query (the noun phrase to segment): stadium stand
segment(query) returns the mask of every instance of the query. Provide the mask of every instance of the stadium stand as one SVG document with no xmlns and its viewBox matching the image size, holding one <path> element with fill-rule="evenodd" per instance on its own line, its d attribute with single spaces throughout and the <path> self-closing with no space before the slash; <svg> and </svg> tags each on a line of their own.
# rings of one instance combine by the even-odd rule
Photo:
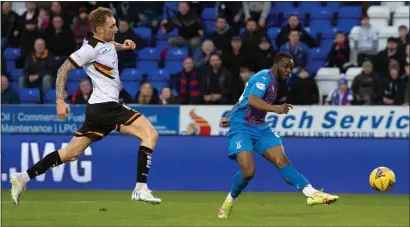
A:
<svg viewBox="0 0 410 227">
<path fill-rule="evenodd" d="M 361 65 L 357 65 L 357 53 L 355 43 L 353 39 L 356 26 L 360 26 L 360 20 L 364 12 L 370 17 L 370 26 L 378 31 L 378 52 L 385 50 L 388 38 L 399 36 L 398 27 L 402 25 L 409 27 L 409 11 L 408 2 L 391 2 L 371 3 L 370 7 L 364 9 L 361 3 L 347 5 L 339 2 L 272 2 L 268 18 L 266 30 L 262 29 L 258 31 L 257 37 L 267 36 L 275 52 L 281 47 L 276 46 L 276 40 L 283 26 L 288 25 L 288 17 L 292 15 L 298 15 L 300 24 L 317 43 L 318 45 L 310 49 L 308 63 L 306 67 L 319 86 L 322 100 L 322 95 L 327 95 L 329 90 L 333 89 L 341 73 L 345 73 L 350 86 L 352 79 L 361 72 Z M 136 27 L 138 21 L 130 21 L 132 31 L 143 39 L 148 47 L 135 52 L 136 56 L 136 68 L 125 68 L 120 73 L 124 88 L 133 98 L 139 90 L 141 82 L 148 80 L 156 90 L 160 91 L 164 86 L 170 86 L 170 79 L 176 74 L 183 70 L 183 62 L 186 57 L 200 54 L 200 50 L 194 50 L 187 46 L 180 46 L 169 49 L 168 40 L 179 35 L 178 29 L 174 29 L 164 34 L 161 27 Z M 22 56 L 19 39 L 18 45 L 6 41 L 2 47 L 2 52 L 4 56 L 5 70 L 2 74 L 7 75 L 11 83 L 11 89 L 20 90 L 21 103 L 34 103 L 38 102 L 51 103 L 53 91 L 43 92 L 34 92 L 35 88 L 27 89 L 19 88 L 18 79 L 28 74 L 24 70 L 24 60 L 27 56 Z M 335 43 L 336 32 L 343 32 L 349 36 L 350 54 L 349 64 L 354 68 L 346 68 L 341 71 L 337 68 L 324 68 L 327 64 L 329 52 L 334 48 L 339 48 Z M 209 34 L 215 31 L 219 32 L 216 25 L 216 19 L 218 15 L 217 9 L 210 3 L 198 8 L 202 4 L 195 4 L 191 10 L 198 12 L 205 29 L 205 34 L 202 38 L 203 42 Z M 69 95 L 73 95 L 79 88 L 79 81 L 88 77 L 81 68 L 70 73 L 67 83 L 67 90 Z M 163 19 L 169 20 L 178 13 L 178 2 L 163 2 Z M 76 20 L 78 12 L 70 7 L 71 3 L 67 2 L 63 5 L 63 12 Z M 25 4 L 21 2 L 13 2 L 13 8 L 20 17 L 26 11 Z M 48 5 L 39 3 L 36 10 L 47 9 Z M 23 31 L 25 26 L 21 27 L 9 27 L 13 31 Z M 11 37 L 2 35 L 2 43 Z M 2 12 L 2 17 L 7 18 L 8 12 Z M 246 62 L 247 67 L 252 67 L 253 62 Z M 86 6 L 91 10 L 99 5 Z M 240 34 L 245 33 L 245 28 L 241 27 Z M 255 49 L 259 44 L 260 40 L 255 39 L 256 44 Z M 69 22 L 70 28 L 74 30 L 74 26 Z M 244 27 L 244 17 L 240 22 Z M 37 99 L 42 93 L 44 97 Z M 239 75 L 232 76 L 239 79 Z M 235 104 L 235 99 L 230 101 Z"/>
</svg>

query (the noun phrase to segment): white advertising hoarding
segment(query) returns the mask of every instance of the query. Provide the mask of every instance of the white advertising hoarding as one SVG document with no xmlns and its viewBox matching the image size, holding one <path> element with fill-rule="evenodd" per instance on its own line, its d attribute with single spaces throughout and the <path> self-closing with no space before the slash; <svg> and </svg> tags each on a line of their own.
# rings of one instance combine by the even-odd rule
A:
<svg viewBox="0 0 410 227">
<path fill-rule="evenodd" d="M 282 136 L 309 137 L 355 137 L 398 138 L 409 138 L 409 111 L 408 107 L 396 106 L 393 107 L 389 106 L 294 106 L 294 109 L 290 111 L 287 115 L 280 115 L 272 113 L 268 113 L 266 117 L 266 122 L 276 131 Z M 185 135 L 225 135 L 230 129 L 219 127 L 219 121 L 222 116 L 231 110 L 232 106 L 180 106 L 180 134 Z"/>
</svg>

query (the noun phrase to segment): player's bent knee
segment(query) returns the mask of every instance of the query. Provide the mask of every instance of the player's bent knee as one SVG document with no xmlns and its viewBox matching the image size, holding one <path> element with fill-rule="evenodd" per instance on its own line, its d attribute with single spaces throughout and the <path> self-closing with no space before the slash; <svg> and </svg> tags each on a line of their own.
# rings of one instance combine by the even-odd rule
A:
<svg viewBox="0 0 410 227">
<path fill-rule="evenodd" d="M 254 177 L 255 173 L 255 169 L 253 168 L 247 168 L 247 169 L 242 171 L 242 175 L 244 179 L 245 180 L 249 181 L 250 180 Z"/>
<path fill-rule="evenodd" d="M 71 150 L 64 148 L 59 151 L 60 158 L 63 163 L 68 162 L 72 162 L 76 160 L 77 160 L 81 153 L 74 150 L 73 149 Z"/>
</svg>

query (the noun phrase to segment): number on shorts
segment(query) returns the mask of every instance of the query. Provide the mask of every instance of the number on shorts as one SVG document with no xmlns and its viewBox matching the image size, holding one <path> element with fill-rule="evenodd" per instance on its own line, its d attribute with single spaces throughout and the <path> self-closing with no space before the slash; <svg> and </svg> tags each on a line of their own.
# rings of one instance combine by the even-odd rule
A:
<svg viewBox="0 0 410 227">
<path fill-rule="evenodd" d="M 278 133 L 276 131 L 275 132 L 273 128 L 272 131 L 275 136 L 276 137 L 280 137 Z"/>
</svg>

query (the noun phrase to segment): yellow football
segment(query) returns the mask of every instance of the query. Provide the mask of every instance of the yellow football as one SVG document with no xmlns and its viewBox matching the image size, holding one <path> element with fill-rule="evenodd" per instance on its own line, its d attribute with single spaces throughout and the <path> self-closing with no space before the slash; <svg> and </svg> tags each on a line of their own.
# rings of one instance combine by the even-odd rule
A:
<svg viewBox="0 0 410 227">
<path fill-rule="evenodd" d="M 386 167 L 378 167 L 371 172 L 369 179 L 370 186 L 375 190 L 379 192 L 386 192 L 393 188 L 394 184 L 395 184 L 396 180 L 394 172 L 390 169 Z"/>
</svg>

